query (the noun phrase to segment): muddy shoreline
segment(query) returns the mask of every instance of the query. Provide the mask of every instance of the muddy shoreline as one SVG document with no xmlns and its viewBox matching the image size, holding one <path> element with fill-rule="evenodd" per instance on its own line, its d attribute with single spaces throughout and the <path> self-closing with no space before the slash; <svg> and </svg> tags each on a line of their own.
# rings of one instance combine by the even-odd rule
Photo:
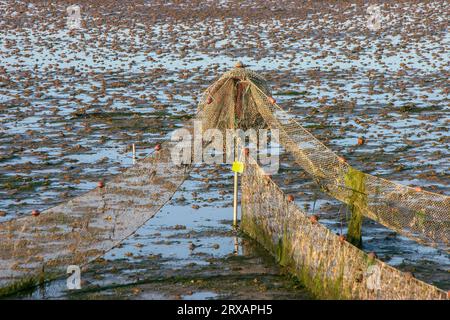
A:
<svg viewBox="0 0 450 320">
<path fill-rule="evenodd" d="M 394 4 L 381 1 L 384 23 L 380 32 L 372 32 L 366 28 L 366 6 L 363 1 L 337 4 L 333 1 L 256 2 L 229 1 L 225 3 L 196 1 L 169 5 L 162 1 L 80 1 L 83 23 L 81 32 L 67 30 L 65 9 L 72 1 L 0 1 L 0 9 L 4 14 L 0 27 L 0 222 L 31 214 L 31 210 L 44 210 L 95 188 L 99 180 L 106 180 L 132 165 L 131 143 L 136 143 L 138 160 L 151 153 L 156 143 L 170 138 L 170 133 L 194 115 L 201 93 L 213 80 L 240 60 L 266 77 L 279 104 L 324 143 L 358 169 L 397 182 L 449 195 L 450 172 L 449 63 L 448 5 L 439 1 L 401 1 Z M 448 253 L 421 246 L 386 229 L 369 220 L 364 220 L 364 250 L 377 252 L 381 259 L 443 289 L 449 290 L 450 257 Z M 292 165 L 292 159 L 283 153 L 281 169 L 274 179 L 286 192 L 294 194 L 299 204 L 319 217 L 332 230 L 339 232 L 346 228 L 346 209 L 317 190 L 303 171 Z M 194 204 L 200 207 L 212 205 L 231 191 L 227 175 L 218 178 L 214 195 L 198 197 L 186 202 L 187 210 Z M 146 248 L 165 246 L 151 237 L 141 243 Z M 160 241 L 181 241 L 174 236 Z M 365 137 L 365 144 L 357 144 L 360 137 Z M 100 298 L 103 294 L 100 288 L 95 294 Z M 283 292 L 275 290 L 273 297 Z M 55 297 L 67 297 L 59 292 Z"/>
</svg>

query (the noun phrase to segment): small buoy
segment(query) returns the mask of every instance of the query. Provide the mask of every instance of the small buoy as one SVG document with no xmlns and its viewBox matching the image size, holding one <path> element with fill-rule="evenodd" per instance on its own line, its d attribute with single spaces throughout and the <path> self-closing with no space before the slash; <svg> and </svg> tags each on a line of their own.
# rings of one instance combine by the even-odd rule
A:
<svg viewBox="0 0 450 320">
<path fill-rule="evenodd" d="M 413 189 L 417 192 L 421 192 L 422 190 L 422 188 L 420 187 L 416 187 Z"/>
<path fill-rule="evenodd" d="M 339 242 L 342 243 L 343 243 L 347 240 L 345 235 L 339 235 Z"/>
<path fill-rule="evenodd" d="M 292 195 L 288 195 L 287 199 L 289 202 L 293 202 L 294 200 L 294 196 Z"/>
<path fill-rule="evenodd" d="M 244 65 L 241 61 L 237 61 L 235 65 L 235 68 L 243 68 L 244 66 Z"/>
<path fill-rule="evenodd" d="M 377 256 L 375 252 L 372 252 L 368 253 L 369 262 L 370 261 L 372 261 L 377 258 Z"/>
<path fill-rule="evenodd" d="M 160 151 L 161 149 L 161 145 L 160 144 L 156 144 L 155 149 L 156 151 Z"/>
<path fill-rule="evenodd" d="M 405 272 L 405 275 L 407 279 L 411 279 L 415 277 L 413 273 L 411 272 Z"/>
<path fill-rule="evenodd" d="M 317 215 L 312 215 L 310 218 L 310 221 L 312 224 L 316 224 L 317 223 L 319 219 Z"/>
<path fill-rule="evenodd" d="M 36 209 L 32 210 L 32 216 L 35 216 L 36 217 L 40 215 L 40 211 Z"/>
<path fill-rule="evenodd" d="M 276 101 L 273 97 L 269 97 L 267 98 L 268 100 L 271 104 L 275 104 L 276 102 Z"/>
<path fill-rule="evenodd" d="M 363 137 L 359 137 L 357 141 L 358 146 L 359 145 L 361 145 L 365 144 L 365 138 Z"/>
<path fill-rule="evenodd" d="M 206 102 L 207 104 L 211 104 L 213 101 L 212 97 L 210 96 L 208 96 Z"/>
<path fill-rule="evenodd" d="M 342 157 L 338 157 L 338 158 L 341 163 L 345 163 L 345 159 Z"/>
<path fill-rule="evenodd" d="M 137 288 L 133 288 L 132 290 L 133 294 L 137 295 L 138 294 L 141 292 L 141 289 Z"/>
<path fill-rule="evenodd" d="M 247 158 L 249 156 L 249 152 L 250 152 L 249 148 L 244 148 L 244 154 Z"/>
<path fill-rule="evenodd" d="M 100 188 L 103 188 L 104 186 L 104 182 L 103 181 L 99 181 L 97 185 L 99 189 Z"/>
</svg>

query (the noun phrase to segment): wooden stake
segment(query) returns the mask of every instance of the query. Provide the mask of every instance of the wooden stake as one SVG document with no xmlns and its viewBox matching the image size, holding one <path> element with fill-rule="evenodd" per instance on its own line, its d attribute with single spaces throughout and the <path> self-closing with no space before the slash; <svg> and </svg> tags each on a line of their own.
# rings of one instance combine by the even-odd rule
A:
<svg viewBox="0 0 450 320">
<path fill-rule="evenodd" d="M 133 164 L 137 163 L 136 162 L 136 156 L 135 145 L 133 142 L 132 147 L 132 154 Z"/>
</svg>

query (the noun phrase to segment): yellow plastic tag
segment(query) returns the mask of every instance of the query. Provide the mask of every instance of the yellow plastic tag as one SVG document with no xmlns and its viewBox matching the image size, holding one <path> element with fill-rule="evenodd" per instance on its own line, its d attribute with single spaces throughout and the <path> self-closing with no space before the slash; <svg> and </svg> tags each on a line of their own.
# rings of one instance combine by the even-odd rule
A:
<svg viewBox="0 0 450 320">
<path fill-rule="evenodd" d="M 243 162 L 235 161 L 234 161 L 232 165 L 232 171 L 240 173 L 242 173 L 244 169 L 244 164 Z"/>
</svg>

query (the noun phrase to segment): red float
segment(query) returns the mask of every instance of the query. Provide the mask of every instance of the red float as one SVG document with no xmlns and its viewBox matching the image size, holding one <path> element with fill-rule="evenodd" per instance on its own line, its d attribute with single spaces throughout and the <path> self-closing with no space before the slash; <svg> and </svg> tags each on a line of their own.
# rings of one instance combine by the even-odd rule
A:
<svg viewBox="0 0 450 320">
<path fill-rule="evenodd" d="M 312 215 L 310 218 L 310 221 L 312 224 L 316 224 L 317 223 L 319 219 L 317 215 Z"/>
<path fill-rule="evenodd" d="M 375 252 L 370 252 L 368 255 L 369 260 L 371 261 L 377 258 L 377 254 L 376 256 Z"/>
<path fill-rule="evenodd" d="M 357 141 L 358 146 L 359 145 L 361 145 L 365 144 L 365 138 L 363 137 L 359 137 Z"/>
</svg>

